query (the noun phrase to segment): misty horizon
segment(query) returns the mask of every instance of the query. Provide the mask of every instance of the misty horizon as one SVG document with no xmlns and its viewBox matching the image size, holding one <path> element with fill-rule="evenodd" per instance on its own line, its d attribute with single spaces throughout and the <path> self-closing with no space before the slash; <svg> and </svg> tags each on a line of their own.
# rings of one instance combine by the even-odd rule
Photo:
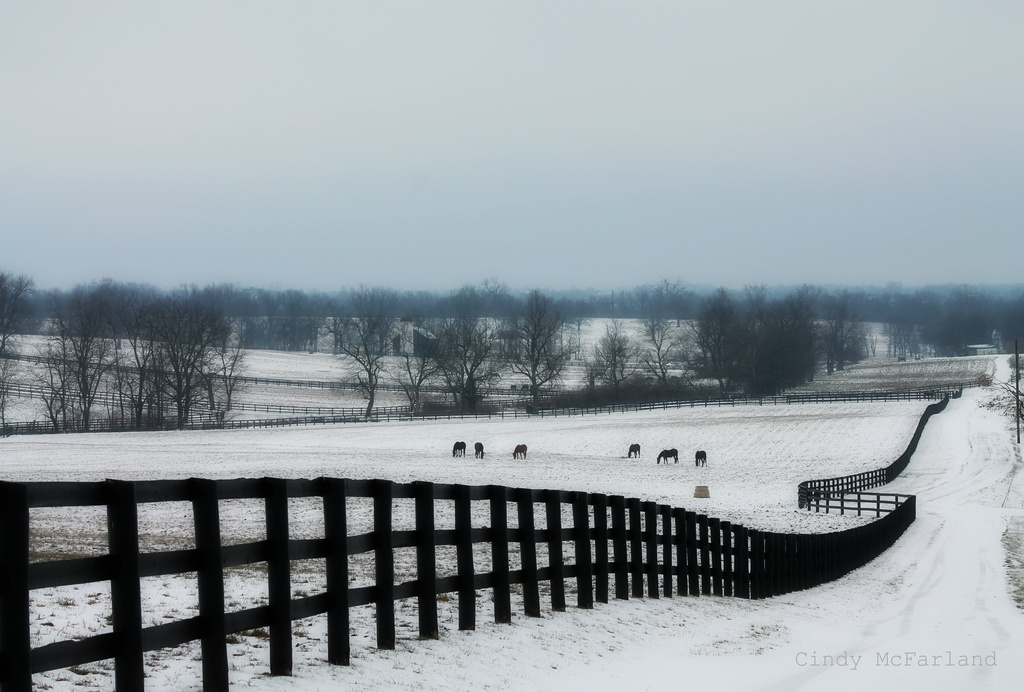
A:
<svg viewBox="0 0 1024 692">
<path fill-rule="evenodd" d="M 301 9 L 263 2 L 150 6 L 119 2 L 4 5 L 0 14 L 0 268 L 64 289 L 103 277 L 164 287 L 216 283 L 323 291 L 361 284 L 449 290 L 495 277 L 512 287 L 611 290 L 675 277 L 698 286 L 1012 285 L 1020 275 L 1014 245 L 1024 221 L 1024 7 L 1013 3 L 896 2 L 670 3 L 304 3 Z"/>
</svg>

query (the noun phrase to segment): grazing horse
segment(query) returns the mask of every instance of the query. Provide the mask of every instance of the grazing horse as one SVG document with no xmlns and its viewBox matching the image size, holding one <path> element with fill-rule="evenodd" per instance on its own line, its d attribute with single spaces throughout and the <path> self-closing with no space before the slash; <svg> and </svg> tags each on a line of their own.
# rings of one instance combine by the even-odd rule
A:
<svg viewBox="0 0 1024 692">
<path fill-rule="evenodd" d="M 707 462 L 707 456 L 705 451 L 700 450 L 695 453 L 695 466 L 706 466 Z"/>
<path fill-rule="evenodd" d="M 463 441 L 459 441 L 454 444 L 452 453 L 454 457 L 465 456 L 466 447 L 466 443 Z"/>
<path fill-rule="evenodd" d="M 629 448 L 628 458 L 633 458 L 634 456 L 639 459 L 640 455 L 640 444 L 631 444 Z"/>
<path fill-rule="evenodd" d="M 484 448 L 481 442 L 476 442 L 474 446 L 475 452 L 475 457 L 480 459 L 484 459 Z"/>
<path fill-rule="evenodd" d="M 527 450 L 527 446 L 524 444 L 520 444 L 515 447 L 513 454 L 513 458 L 515 459 L 519 458 L 526 459 Z"/>
<path fill-rule="evenodd" d="M 664 459 L 667 465 L 669 458 L 673 458 L 677 464 L 678 462 L 678 451 L 675 449 L 670 449 L 664 450 L 658 455 L 657 461 L 660 465 L 661 460 Z"/>
</svg>

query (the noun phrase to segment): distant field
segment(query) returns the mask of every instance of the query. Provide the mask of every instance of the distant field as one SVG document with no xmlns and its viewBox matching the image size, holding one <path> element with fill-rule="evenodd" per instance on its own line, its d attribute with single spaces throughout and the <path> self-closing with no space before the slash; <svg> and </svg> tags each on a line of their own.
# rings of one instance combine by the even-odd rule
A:
<svg viewBox="0 0 1024 692">
<path fill-rule="evenodd" d="M 850 366 L 830 376 L 819 373 L 813 381 L 799 388 L 800 392 L 875 391 L 954 383 L 974 383 L 994 376 L 996 360 L 1007 356 L 979 356 L 958 358 L 936 358 L 899 362 L 892 358 L 876 357 Z M 246 353 L 244 374 L 249 377 L 282 380 L 334 382 L 354 381 L 353 361 L 327 352 L 314 353 L 253 350 Z M 363 408 L 366 401 L 356 389 L 343 390 L 261 385 L 241 385 L 233 396 L 236 403 L 257 406 L 341 408 Z M 7 404 L 6 419 L 11 422 L 45 420 L 47 415 L 40 399 L 12 397 Z M 601 337 L 609 320 L 591 320 L 580 327 L 579 338 L 584 345 L 592 345 Z M 570 361 L 563 375 L 562 386 L 574 388 L 584 385 L 583 361 Z M 248 419 L 302 415 L 283 411 L 234 410 L 228 413 L 228 419 Z M 41 366 L 20 362 L 15 380 L 26 385 L 39 385 Z M 375 404 L 380 407 L 403 406 L 409 403 L 400 391 L 386 389 L 377 393 Z M 25 355 L 37 355 L 44 338 L 28 336 L 19 338 L 18 350 Z M 506 392 L 512 386 L 521 387 L 525 379 L 506 373 L 493 387 Z M 638 327 L 637 321 L 623 320 L 624 327 L 635 332 Z M 390 367 L 397 369 L 399 364 L 395 358 Z M 884 340 L 876 349 L 884 353 Z M 679 329 L 686 332 L 685 322 Z"/>
<path fill-rule="evenodd" d="M 996 359 L 1006 356 L 977 356 L 975 357 L 935 358 L 898 362 L 893 359 L 873 359 L 852 365 L 830 376 L 821 373 L 811 382 L 799 388 L 799 391 L 818 391 L 823 392 L 895 389 L 953 383 L 974 383 L 995 377 Z"/>
</svg>

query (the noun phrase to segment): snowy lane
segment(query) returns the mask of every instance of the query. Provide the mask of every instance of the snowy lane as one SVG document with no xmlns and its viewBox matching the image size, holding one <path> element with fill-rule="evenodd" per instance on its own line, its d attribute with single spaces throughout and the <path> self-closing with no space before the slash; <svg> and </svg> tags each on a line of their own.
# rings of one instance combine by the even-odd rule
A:
<svg viewBox="0 0 1024 692">
<path fill-rule="evenodd" d="M 1003 507 L 1011 493 L 1011 484 L 1024 480 L 1024 474 L 1014 474 L 1015 468 L 1019 463 L 1016 447 L 1003 419 L 985 406 L 993 395 L 983 390 L 965 391 L 963 398 L 951 401 L 939 424 L 927 428 L 910 465 L 898 479 L 887 486 L 886 491 L 912 493 L 918 495 L 918 512 L 952 507 L 975 506 L 994 508 Z"/>
<path fill-rule="evenodd" d="M 882 587 L 856 611 L 856 599 L 846 602 L 850 627 L 837 631 L 826 629 L 801 636 L 778 653 L 802 663 L 799 670 L 763 688 L 771 690 L 808 689 L 822 682 L 835 689 L 869 688 L 885 690 L 927 686 L 940 690 L 1015 690 L 1024 674 L 1024 617 L 1008 594 L 1003 536 L 1011 520 L 1024 514 L 1020 509 L 1003 506 L 1016 479 L 1019 455 L 1003 420 L 985 405 L 990 393 L 977 392 L 955 401 L 927 427 L 915 456 L 901 478 L 885 489 L 918 495 L 918 519 L 895 547 L 880 559 L 810 598 L 817 601 L 846 582 L 868 575 Z M 848 665 L 833 665 L 839 659 Z"/>
</svg>

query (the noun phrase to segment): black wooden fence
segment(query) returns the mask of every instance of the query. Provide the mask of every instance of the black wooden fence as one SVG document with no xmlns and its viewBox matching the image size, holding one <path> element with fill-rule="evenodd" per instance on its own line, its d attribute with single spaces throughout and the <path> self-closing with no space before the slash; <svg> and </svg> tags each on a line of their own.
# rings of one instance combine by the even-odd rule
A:
<svg viewBox="0 0 1024 692">
<path fill-rule="evenodd" d="M 959 393 L 965 385 L 957 384 L 940 387 L 925 387 L 873 392 L 864 391 L 782 395 L 771 397 L 755 397 L 739 396 L 692 398 L 576 407 L 536 408 L 514 404 L 483 412 L 412 413 L 409 406 L 375 407 L 368 419 L 364 408 L 339 408 L 238 404 L 232 407 L 242 411 L 273 412 L 289 412 L 303 415 L 283 417 L 225 421 L 223 412 L 198 409 L 183 427 L 190 430 L 272 428 L 285 426 L 421 420 L 510 419 L 536 417 L 568 417 L 688 408 L 730 407 L 751 405 L 770 406 L 812 403 L 884 402 L 938 399 Z M 148 431 L 178 429 L 172 415 L 168 413 L 168 420 L 145 421 L 141 428 L 126 420 L 93 420 L 88 431 L 77 421 L 55 425 L 47 421 L 11 423 L 0 430 L 0 436 L 75 432 L 117 432 L 142 429 Z"/>
<path fill-rule="evenodd" d="M 798 507 L 829 512 L 834 508 L 844 513 L 849 508 L 876 506 L 879 514 L 884 511 L 889 511 L 900 503 L 898 499 L 884 502 L 872 492 L 862 498 L 858 496 L 862 491 L 892 482 L 905 470 L 918 445 L 926 425 L 932 416 L 945 410 L 950 398 L 959 398 L 962 392 L 958 391 L 944 396 L 941 401 L 927 406 L 905 451 L 892 463 L 886 467 L 840 477 L 802 481 L 798 487 Z"/>
<path fill-rule="evenodd" d="M 565 610 L 567 582 L 582 609 L 614 598 L 712 595 L 759 599 L 810 587 L 835 579 L 873 559 L 895 542 L 915 518 L 915 498 L 905 496 L 895 509 L 877 521 L 829 534 L 794 534 L 760 531 L 686 510 L 633 498 L 567 491 L 325 478 L 302 480 L 264 479 L 67 483 L 0 483 L 0 691 L 31 691 L 33 674 L 113 658 L 117 690 L 142 690 L 145 683 L 144 652 L 201 641 L 203 689 L 224 691 L 228 686 L 227 635 L 268 627 L 271 675 L 289 674 L 292 666 L 292 620 L 325 615 L 330 663 L 348 664 L 350 656 L 349 608 L 375 604 L 377 647 L 391 650 L 396 644 L 396 602 L 407 598 L 417 603 L 419 635 L 438 637 L 438 595 L 457 594 L 459 629 L 476 627 L 476 591 L 491 590 L 495 623 L 511 622 L 512 585 L 516 585 L 527 617 L 541 614 L 541 582 L 546 583 L 552 611 Z M 110 582 L 112 630 L 98 635 L 31 647 L 30 590 L 96 582 Z M 30 508 L 105 505 L 110 549 L 101 556 L 40 562 L 30 559 Z M 140 591 L 142 577 L 196 573 L 199 596 L 197 616 L 144 628 Z M 158 552 L 140 552 L 139 503 L 191 502 L 195 541 L 193 548 Z M 224 546 L 220 531 L 220 502 L 240 498 L 260 499 L 265 504 L 266 540 Z M 225 609 L 224 568 L 259 563 L 267 565 L 267 605 L 233 611 Z M 322 537 L 301 540 L 289 536 L 289 502 L 297 498 L 322 498 L 324 529 Z M 299 598 L 292 597 L 291 561 L 323 559 L 327 568 L 324 591 Z M 373 506 L 373 531 L 353 535 L 349 530 L 348 502 L 367 497 Z M 376 577 L 372 586 L 350 587 L 350 557 L 371 553 Z M 399 498 L 414 501 L 414 528 L 396 529 L 392 509 Z M 415 574 L 396 573 L 395 550 L 415 549 Z M 481 543 L 489 546 L 490 571 L 476 572 L 472 549 Z M 434 524 L 439 502 L 454 510 L 454 528 L 439 528 Z M 440 576 L 452 567 L 438 560 L 438 547 L 455 547 L 455 574 Z M 489 520 L 474 523 L 473 503 L 482 512 Z"/>
</svg>

